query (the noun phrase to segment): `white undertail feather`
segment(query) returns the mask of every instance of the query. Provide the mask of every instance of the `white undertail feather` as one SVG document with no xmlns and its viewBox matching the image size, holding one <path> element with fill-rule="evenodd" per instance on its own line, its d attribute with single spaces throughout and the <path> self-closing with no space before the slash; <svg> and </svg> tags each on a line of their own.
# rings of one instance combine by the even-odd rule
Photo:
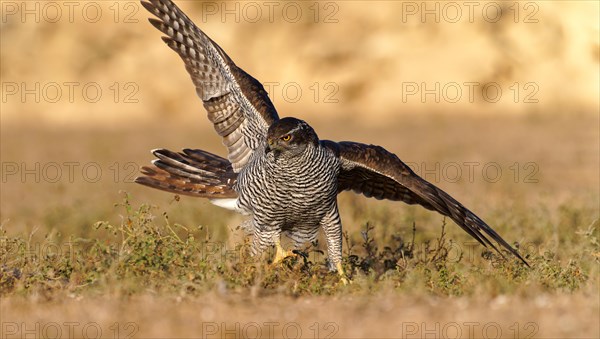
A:
<svg viewBox="0 0 600 339">
<path fill-rule="evenodd" d="M 226 198 L 224 199 L 209 199 L 211 203 L 222 208 L 228 209 L 233 211 L 240 212 L 240 208 L 238 206 L 238 199 L 236 198 Z"/>
</svg>

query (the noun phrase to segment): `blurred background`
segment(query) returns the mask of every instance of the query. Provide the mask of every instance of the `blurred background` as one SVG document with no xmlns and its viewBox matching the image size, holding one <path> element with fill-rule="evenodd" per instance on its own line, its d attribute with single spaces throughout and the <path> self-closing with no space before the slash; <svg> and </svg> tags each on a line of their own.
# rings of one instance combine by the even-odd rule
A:
<svg viewBox="0 0 600 339">
<path fill-rule="evenodd" d="M 417 172 L 484 214 L 492 209 L 541 206 L 550 211 L 568 201 L 580 200 L 597 207 L 599 180 L 599 3 L 595 1 L 459 2 L 367 1 L 324 1 L 250 2 L 176 1 L 181 8 L 245 70 L 263 83 L 281 115 L 302 117 L 315 127 L 321 138 L 359 141 L 383 145 L 412 166 Z M 61 2 L 1 1 L 1 135 L 2 183 L 0 220 L 9 230 L 52 229 L 75 229 L 85 234 L 91 222 L 118 217 L 111 203 L 121 200 L 119 190 L 126 190 L 141 202 L 152 202 L 178 211 L 201 205 L 201 211 L 185 214 L 188 222 L 199 222 L 226 217 L 224 223 L 234 217 L 198 200 L 186 199 L 172 207 L 172 195 L 135 186 L 132 182 L 140 167 L 151 161 L 150 148 L 202 148 L 222 155 L 226 153 L 205 117 L 205 112 L 179 57 L 159 40 L 161 34 L 146 21 L 150 14 L 136 1 L 85 1 Z"/>
<path fill-rule="evenodd" d="M 599 6 L 596 1 L 480 2 L 343 1 L 339 2 L 245 2 L 177 1 L 181 8 L 244 69 L 266 85 L 282 115 L 298 115 L 309 119 L 342 118 L 384 125 L 387 118 L 404 114 L 459 113 L 494 114 L 598 112 Z M 203 112 L 181 62 L 159 39 L 160 33 L 147 23 L 148 12 L 135 1 L 84 1 L 69 3 L 38 1 L 19 2 L 2 1 L 2 122 L 27 121 L 104 125 L 161 119 L 198 119 Z M 40 93 L 39 98 L 27 90 Z"/>
</svg>

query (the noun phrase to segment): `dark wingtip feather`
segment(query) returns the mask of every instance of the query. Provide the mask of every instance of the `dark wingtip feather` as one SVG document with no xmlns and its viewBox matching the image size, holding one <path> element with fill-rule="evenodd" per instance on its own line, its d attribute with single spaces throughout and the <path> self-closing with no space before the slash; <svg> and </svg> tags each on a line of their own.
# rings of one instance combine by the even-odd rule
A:
<svg viewBox="0 0 600 339">
<path fill-rule="evenodd" d="M 158 153 L 164 152 L 169 150 L 167 150 L 162 148 L 157 148 L 159 149 L 153 149 L 149 152 L 154 155 L 157 156 L 157 152 Z"/>
<path fill-rule="evenodd" d="M 344 178 L 346 185 L 348 180 L 348 175 L 365 175 L 363 169 L 370 171 L 367 176 L 368 180 L 363 177 L 349 179 L 355 179 L 351 185 L 347 185 L 344 189 L 352 189 L 367 196 L 371 195 L 373 184 L 384 182 L 391 179 L 397 184 L 395 188 L 396 192 L 392 192 L 387 195 L 380 197 L 395 200 L 399 200 L 412 204 L 417 203 L 450 218 L 467 233 L 485 247 L 492 247 L 501 257 L 506 258 L 500 249 L 504 248 L 530 268 L 530 266 L 517 251 L 512 247 L 486 223 L 444 191 L 420 177 L 416 174 L 394 154 L 379 146 L 368 145 L 352 142 L 342 142 L 336 143 L 322 140 L 323 145 L 336 153 L 343 160 L 343 168 L 346 174 Z M 397 192 L 403 193 L 398 199 Z M 355 184 L 360 179 L 361 185 Z M 355 171 L 358 167 L 361 171 Z M 489 236 L 495 243 L 488 238 Z"/>
<path fill-rule="evenodd" d="M 158 188 L 159 185 L 156 185 L 156 180 L 152 179 L 151 177 L 143 176 L 139 176 L 134 179 L 134 182 L 148 187 L 154 188 Z"/>
<path fill-rule="evenodd" d="M 140 1 L 141 5 L 147 10 L 154 15 L 157 10 L 156 7 L 152 3 L 145 1 Z"/>
<path fill-rule="evenodd" d="M 164 33 L 163 28 L 164 24 L 163 21 L 155 18 L 148 18 L 149 23 L 153 26 L 160 31 Z"/>
<path fill-rule="evenodd" d="M 485 236 L 488 236 L 503 248 L 507 250 L 513 255 L 529 267 L 529 265 L 518 252 L 503 239 L 497 232 L 481 219 L 449 195 L 440 189 L 430 184 L 429 184 L 438 191 L 438 196 L 443 200 L 451 213 L 450 217 L 462 228 L 468 233 L 473 236 L 473 232 L 478 235 L 473 237 L 476 239 L 486 247 L 489 246 L 495 250 L 502 258 L 506 259 L 506 258 L 500 249 Z"/>
<path fill-rule="evenodd" d="M 463 229 L 468 228 L 468 229 L 476 232 L 501 256 L 506 259 L 502 251 L 497 248 L 486 236 L 487 235 L 492 238 L 495 242 L 508 251 L 522 262 L 528 267 L 531 267 L 524 258 L 520 255 L 518 251 L 511 246 L 492 228 L 486 223 L 463 206 L 462 209 L 464 209 L 467 214 L 471 214 L 466 219 L 464 226 L 459 223 L 459 220 L 455 220 Z M 483 234 L 479 231 L 483 231 L 485 234 Z"/>
</svg>

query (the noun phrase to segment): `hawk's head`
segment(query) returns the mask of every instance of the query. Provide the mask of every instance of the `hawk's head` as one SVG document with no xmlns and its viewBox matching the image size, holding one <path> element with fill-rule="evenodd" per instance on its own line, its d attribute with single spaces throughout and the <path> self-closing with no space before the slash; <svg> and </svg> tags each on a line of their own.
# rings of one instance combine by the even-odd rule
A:
<svg viewBox="0 0 600 339">
<path fill-rule="evenodd" d="M 310 145 L 318 145 L 319 140 L 317 135 L 313 129 L 305 122 L 295 118 L 287 117 L 276 121 L 270 126 L 267 135 L 266 153 L 273 152 L 277 155 L 281 153 L 290 156 L 295 156 L 300 154 Z"/>
</svg>

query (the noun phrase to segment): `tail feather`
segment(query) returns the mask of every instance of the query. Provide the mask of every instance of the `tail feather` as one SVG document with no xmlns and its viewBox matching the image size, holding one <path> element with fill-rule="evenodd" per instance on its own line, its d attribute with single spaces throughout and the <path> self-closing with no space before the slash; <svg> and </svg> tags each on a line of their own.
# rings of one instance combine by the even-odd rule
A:
<svg viewBox="0 0 600 339">
<path fill-rule="evenodd" d="M 237 193 L 233 187 L 237 180 L 237 173 L 233 172 L 231 164 L 228 160 L 211 153 L 201 150 L 186 149 L 178 153 L 163 149 L 156 149 L 151 152 L 158 158 L 152 162 L 154 166 L 144 166 L 141 171 L 144 176 L 136 177 L 135 182 L 150 187 L 178 194 L 215 199 L 237 198 Z"/>
</svg>

